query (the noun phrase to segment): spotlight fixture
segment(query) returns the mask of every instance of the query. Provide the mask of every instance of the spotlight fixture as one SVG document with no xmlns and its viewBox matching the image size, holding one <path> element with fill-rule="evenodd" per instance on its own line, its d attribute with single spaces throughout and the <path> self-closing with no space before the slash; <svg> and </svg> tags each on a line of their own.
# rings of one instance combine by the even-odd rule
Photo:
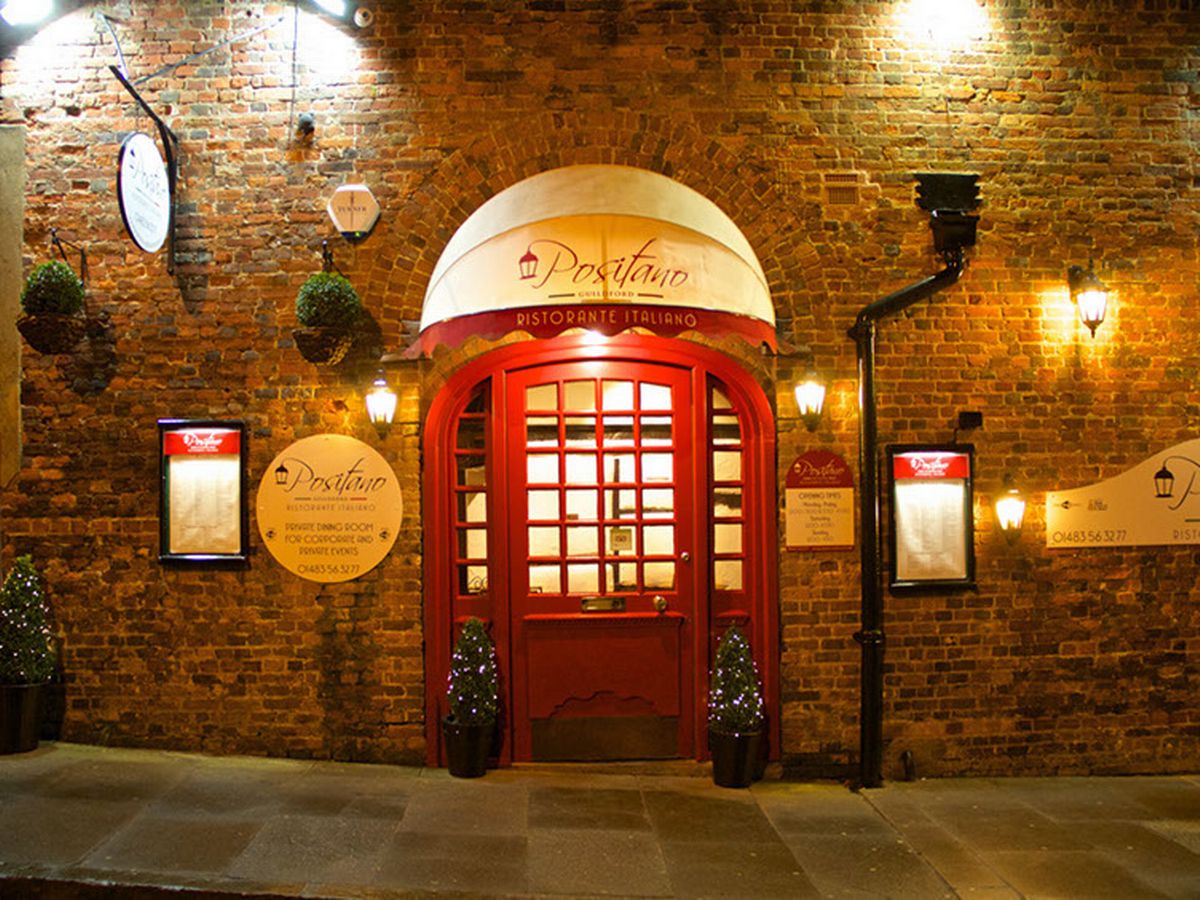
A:
<svg viewBox="0 0 1200 900">
<path fill-rule="evenodd" d="M 366 6 L 355 5 L 347 0 L 307 0 L 308 5 L 327 15 L 332 17 L 345 24 L 352 24 L 359 28 L 369 27 L 374 21 L 374 12 Z"/>
<path fill-rule="evenodd" d="M 22 27 L 36 24 L 47 18 L 53 9 L 52 0 L 10 0 L 0 7 L 0 17 L 11 27 Z"/>
<path fill-rule="evenodd" d="M 1072 302 L 1076 305 L 1081 322 L 1088 327 L 1093 338 L 1098 327 L 1105 319 L 1108 301 L 1108 289 L 1097 276 L 1094 270 L 1093 262 L 1089 260 L 1089 264 L 1086 270 L 1079 266 L 1072 266 L 1067 269 L 1068 283 Z"/>
</svg>

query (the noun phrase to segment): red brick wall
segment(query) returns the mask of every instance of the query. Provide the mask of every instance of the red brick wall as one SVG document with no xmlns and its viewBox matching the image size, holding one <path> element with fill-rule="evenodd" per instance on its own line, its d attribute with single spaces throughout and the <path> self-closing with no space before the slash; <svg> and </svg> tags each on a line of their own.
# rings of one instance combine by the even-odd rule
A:
<svg viewBox="0 0 1200 900">
<path fill-rule="evenodd" d="M 381 445 L 359 412 L 370 353 L 330 370 L 308 365 L 290 344 L 295 288 L 318 265 L 322 237 L 363 295 L 387 350 L 411 340 L 429 273 L 454 229 L 489 196 L 540 170 L 576 163 L 623 163 L 667 174 L 714 200 L 743 229 L 765 267 L 784 338 L 800 352 L 777 360 L 781 466 L 817 444 L 856 458 L 855 351 L 845 332 L 862 305 L 940 268 L 912 187 L 915 171 L 979 172 L 984 200 L 978 245 L 961 284 L 882 324 L 878 351 L 881 441 L 949 441 L 958 410 L 977 409 L 977 590 L 887 598 L 886 773 L 911 748 L 920 774 L 1194 770 L 1200 742 L 1200 626 L 1197 547 L 1048 552 L 1044 547 L 1044 492 L 1108 478 L 1198 431 L 1196 124 L 1200 14 L 1187 3 L 987 2 L 992 29 L 963 52 L 937 52 L 896 28 L 905 3 L 377 2 L 374 27 L 302 37 L 293 66 L 290 3 L 132 1 L 115 27 L 134 78 L 284 15 L 285 22 L 141 86 L 182 139 L 178 278 L 124 238 L 114 194 L 116 149 L 124 132 L 152 127 L 108 71 L 114 46 L 86 9 L 67 16 L 0 66 L 3 121 L 28 126 L 27 265 L 48 257 L 48 227 L 88 244 L 98 334 L 74 356 L 24 355 L 25 467 L 3 495 L 5 556 L 32 551 L 46 572 L 64 636 L 68 738 L 227 752 L 414 761 L 422 756 L 420 420 L 443 366 L 399 365 L 400 424 Z M 259 546 L 246 571 L 166 570 L 157 563 L 156 417 L 242 417 L 249 424 L 251 483 L 291 440 L 327 430 L 358 435 L 392 458 L 406 495 L 405 527 L 386 563 L 358 581 L 326 589 L 285 573 Z M 837 772 L 858 753 L 858 555 L 782 553 L 781 574 L 784 753 L 799 769 Z M 354 248 L 335 238 L 322 210 L 333 188 L 351 177 L 369 182 L 385 212 L 376 234 Z M 1095 340 L 1071 320 L 1064 269 L 1092 257 L 1118 296 Z M 827 418 L 815 435 L 795 426 L 788 388 L 810 354 L 833 379 Z M 1025 536 L 1013 547 L 996 535 L 986 504 L 1010 473 L 1031 497 Z M 854 176 L 857 202 L 831 203 L 827 175 Z M 357 46 L 358 65 L 332 75 L 305 52 L 316 45 L 324 67 Z M 315 141 L 294 140 L 295 114 L 316 112 Z"/>
</svg>

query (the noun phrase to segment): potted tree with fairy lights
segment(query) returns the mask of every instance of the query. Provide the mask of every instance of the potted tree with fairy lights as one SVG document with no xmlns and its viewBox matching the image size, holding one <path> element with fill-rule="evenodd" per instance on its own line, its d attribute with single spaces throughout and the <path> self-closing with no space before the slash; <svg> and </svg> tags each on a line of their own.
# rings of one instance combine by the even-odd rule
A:
<svg viewBox="0 0 1200 900">
<path fill-rule="evenodd" d="M 484 775 L 494 736 L 498 707 L 498 679 L 493 645 L 481 620 L 472 616 L 464 624 L 453 651 L 448 679 L 448 700 L 450 713 L 443 721 L 443 734 L 450 774 L 459 777 L 478 777 Z"/>
<path fill-rule="evenodd" d="M 18 753 L 33 750 L 38 745 L 44 692 L 54 672 L 55 657 L 44 590 L 30 555 L 25 555 L 16 559 L 0 590 L 0 753 Z"/>
<path fill-rule="evenodd" d="M 765 720 L 763 699 L 757 671 L 747 640 L 737 625 L 731 625 L 723 635 L 718 645 L 710 682 L 708 712 L 710 749 L 712 757 L 714 783 L 724 787 L 746 788 L 754 779 L 761 751 Z"/>
</svg>

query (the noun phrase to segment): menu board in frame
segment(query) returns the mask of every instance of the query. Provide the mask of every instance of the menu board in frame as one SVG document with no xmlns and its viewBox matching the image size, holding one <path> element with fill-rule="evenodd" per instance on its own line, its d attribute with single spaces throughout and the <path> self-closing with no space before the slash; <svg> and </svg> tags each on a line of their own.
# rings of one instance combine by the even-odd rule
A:
<svg viewBox="0 0 1200 900">
<path fill-rule="evenodd" d="M 975 582 L 973 518 L 973 444 L 945 445 L 892 445 L 887 448 L 887 465 L 890 478 L 891 588 L 937 587 L 973 587 Z"/>
<path fill-rule="evenodd" d="M 248 557 L 248 511 L 246 499 L 246 433 L 244 422 L 231 420 L 160 419 L 158 423 L 160 464 L 160 563 L 208 562 L 244 562 Z"/>
</svg>

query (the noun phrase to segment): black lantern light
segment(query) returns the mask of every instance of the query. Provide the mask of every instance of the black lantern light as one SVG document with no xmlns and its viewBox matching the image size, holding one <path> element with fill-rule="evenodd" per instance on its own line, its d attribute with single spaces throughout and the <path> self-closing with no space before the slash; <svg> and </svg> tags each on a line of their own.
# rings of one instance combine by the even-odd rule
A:
<svg viewBox="0 0 1200 900">
<path fill-rule="evenodd" d="M 796 384 L 794 391 L 800 417 L 804 422 L 808 431 L 812 432 L 816 430 L 821 418 L 826 391 L 826 386 L 823 379 L 814 371 L 810 369 L 806 374 L 803 380 Z"/>
<path fill-rule="evenodd" d="M 1006 476 L 1005 481 L 1007 488 L 996 500 L 994 504 L 994 509 L 999 528 L 1009 542 L 1014 542 L 1019 536 L 1022 528 L 1026 505 L 1026 501 L 1019 489 L 1011 485 L 1011 479 Z"/>
<path fill-rule="evenodd" d="M 365 394 L 365 403 L 370 420 L 377 430 L 381 437 L 386 435 L 393 421 L 397 403 L 397 396 L 388 383 L 382 368 L 373 382 L 370 390 Z"/>
<path fill-rule="evenodd" d="M 275 483 L 278 485 L 285 485 L 287 481 L 289 472 L 282 462 L 274 471 Z"/>
<path fill-rule="evenodd" d="M 1086 270 L 1079 266 L 1071 266 L 1068 270 L 1068 283 L 1072 302 L 1076 305 L 1081 322 L 1088 327 L 1093 337 L 1099 325 L 1104 321 L 1107 309 L 1109 293 L 1107 286 L 1099 279 L 1095 273 L 1092 261 Z"/>
</svg>

